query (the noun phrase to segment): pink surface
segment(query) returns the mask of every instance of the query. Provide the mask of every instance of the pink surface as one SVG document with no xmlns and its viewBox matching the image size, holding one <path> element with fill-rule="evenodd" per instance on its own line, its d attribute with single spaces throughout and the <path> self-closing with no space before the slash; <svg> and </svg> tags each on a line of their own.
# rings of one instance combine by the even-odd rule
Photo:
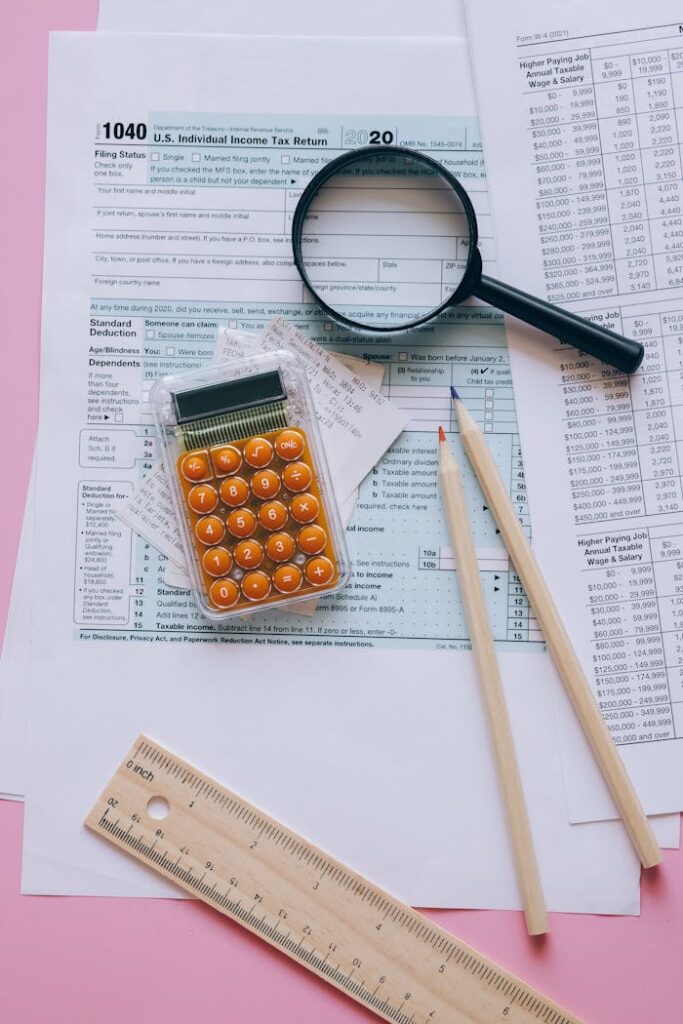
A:
<svg viewBox="0 0 683 1024">
<path fill-rule="evenodd" d="M 229 1021 L 253 1024 L 279 1019 L 303 1024 L 330 1024 L 375 1019 L 225 919 L 197 904 L 177 902 L 20 897 L 21 806 L 0 801 L 0 1021 L 7 1024 L 107 1024 L 131 1017 L 173 1024 L 225 1024 Z M 5 617 L 31 459 L 37 407 L 47 33 L 49 29 L 93 29 L 96 18 L 96 0 L 5 0 L 4 29 L 0 43 L 0 88 L 3 101 L 0 189 L 3 268 L 0 285 L 3 369 L 0 408 L 0 455 L 4 480 L 0 537 L 0 614 Z M 507 913 L 437 912 L 429 916 L 506 966 L 592 1024 L 679 1024 L 683 1017 L 683 996 L 679 982 L 683 944 L 683 853 L 667 853 L 662 870 L 645 880 L 640 920 L 552 915 L 552 934 L 544 944 L 535 947 L 525 936 L 520 915 Z"/>
</svg>

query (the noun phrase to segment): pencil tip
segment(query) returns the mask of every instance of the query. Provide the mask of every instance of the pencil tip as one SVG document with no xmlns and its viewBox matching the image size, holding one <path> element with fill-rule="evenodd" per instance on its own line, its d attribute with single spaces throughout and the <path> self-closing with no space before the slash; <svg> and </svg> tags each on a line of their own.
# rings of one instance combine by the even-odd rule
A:
<svg viewBox="0 0 683 1024">
<path fill-rule="evenodd" d="M 438 432 L 439 440 L 441 443 L 446 441 L 446 436 L 442 426 L 438 426 Z"/>
<path fill-rule="evenodd" d="M 451 385 L 450 390 L 451 396 L 454 400 L 458 400 L 460 396 L 459 395 L 455 387 Z"/>
</svg>

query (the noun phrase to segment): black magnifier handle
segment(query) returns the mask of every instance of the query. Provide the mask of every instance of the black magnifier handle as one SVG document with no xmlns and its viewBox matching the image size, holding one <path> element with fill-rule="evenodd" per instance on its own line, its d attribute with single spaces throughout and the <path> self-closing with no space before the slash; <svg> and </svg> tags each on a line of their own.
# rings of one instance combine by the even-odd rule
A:
<svg viewBox="0 0 683 1024">
<path fill-rule="evenodd" d="M 526 322 L 563 342 L 571 345 L 626 373 L 631 373 L 637 369 L 644 357 L 644 348 L 640 343 L 626 338 L 576 315 L 483 274 L 472 290 L 473 294 L 487 303 Z"/>
</svg>

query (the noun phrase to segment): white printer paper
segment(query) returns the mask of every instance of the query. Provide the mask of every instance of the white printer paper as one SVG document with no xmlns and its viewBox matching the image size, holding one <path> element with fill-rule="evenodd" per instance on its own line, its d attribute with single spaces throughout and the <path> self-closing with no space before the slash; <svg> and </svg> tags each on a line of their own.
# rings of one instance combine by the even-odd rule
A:
<svg viewBox="0 0 683 1024">
<path fill-rule="evenodd" d="M 101 0 L 97 28 L 102 31 L 192 32 L 246 34 L 262 33 L 296 35 L 412 36 L 427 35 L 465 37 L 463 0 L 426 0 L 418 8 L 409 0 L 368 4 L 350 0 L 341 8 L 308 0 L 290 0 L 286 5 L 268 0 L 269 7 L 246 0 Z M 25 525 L 21 538 L 6 628 L 6 643 L 0 656 L 0 793 L 22 797 L 25 790 L 24 774 L 25 752 L 17 753 L 16 745 L 25 730 L 25 693 L 27 682 L 30 626 L 23 625 L 30 616 L 30 595 L 32 552 L 26 550 L 28 532 Z M 15 646 L 13 634 L 17 629 L 23 653 L 6 666 L 7 651 Z M 34 485 L 31 481 L 27 495 L 26 512 L 32 511 L 35 502 Z M 349 520 L 354 504 L 350 502 L 344 512 Z M 22 609 L 15 608 L 20 595 L 25 595 Z"/>
<path fill-rule="evenodd" d="M 100 0 L 98 27 L 100 31 L 159 32 L 218 32 L 234 34 L 264 33 L 271 35 L 408 37 L 431 36 L 465 36 L 465 18 L 462 0 L 431 0 L 418 4 L 413 0 L 375 0 L 370 4 L 362 0 L 347 0 L 340 5 L 311 0 L 294 0 L 285 4 L 279 0 L 262 0 L 256 5 L 250 0 Z"/>
<path fill-rule="evenodd" d="M 207 222 L 227 236 L 273 231 L 280 200 L 296 201 L 287 164 L 268 154 L 245 176 L 239 164 L 219 174 L 247 179 L 240 192 L 201 190 L 202 157 L 218 124 L 240 139 L 297 138 L 310 174 L 321 158 L 307 151 L 321 127 L 337 139 L 342 108 L 342 129 L 366 130 L 368 99 L 394 123 L 400 141 L 415 136 L 413 117 L 428 109 L 421 131 L 440 131 L 433 118 L 448 115 L 457 94 L 463 115 L 448 122 L 448 137 L 474 140 L 465 52 L 451 43 L 241 39 L 66 35 L 52 40 L 44 312 L 42 420 L 37 515 L 50 514 L 53 533 L 37 550 L 55 589 L 36 602 L 36 658 L 32 680 L 24 885 L 27 892 L 161 892 L 160 887 L 79 827 L 83 816 L 135 731 L 147 731 L 415 904 L 518 907 L 517 892 L 470 655 L 460 646 L 455 576 L 425 553 L 442 532 L 435 502 L 428 517 L 420 509 L 430 492 L 440 391 L 409 383 L 434 343 L 432 333 L 382 345 L 390 369 L 389 394 L 415 399 L 412 427 L 384 461 L 385 469 L 417 468 L 413 499 L 383 498 L 392 491 L 391 474 L 370 480 L 360 499 L 356 524 L 376 531 L 357 539 L 356 575 L 346 598 L 295 629 L 262 617 L 221 635 L 211 627 L 166 631 L 162 611 L 176 612 L 159 585 L 153 558 L 112 515 L 154 447 L 145 405 L 148 382 L 182 356 L 189 330 L 169 322 L 169 304 L 177 319 L 191 320 L 196 338 L 188 362 L 210 359 L 209 332 L 230 303 L 239 328 L 265 306 L 317 331 L 315 311 L 291 281 L 265 284 L 272 297 L 261 297 L 256 285 L 222 278 L 219 300 L 212 275 L 175 279 L 170 266 L 182 235 L 204 233 Z M 522 655 L 503 630 L 502 657 L 548 901 L 556 909 L 633 913 L 638 907 L 638 866 L 620 823 L 569 827 L 561 796 L 560 770 L 548 698 L 558 683 L 537 641 L 525 639 Z M 476 329 L 481 361 L 490 365 L 495 415 L 490 439 L 499 458 L 513 450 L 509 433 L 497 320 L 481 309 L 474 329 L 467 309 L 439 325 L 441 372 L 449 352 L 447 385 L 456 371 L 476 410 L 477 394 L 464 340 Z M 403 567 L 395 553 L 410 528 L 415 562 L 403 600 L 413 616 L 398 637 L 387 636 L 385 622 L 401 622 L 399 607 L 387 612 L 377 600 Z M 415 587 L 430 589 L 422 636 L 415 635 Z M 335 628 L 336 607 L 363 608 L 355 627 Z M 409 57 L 422 69 L 403 96 L 395 88 Z M 393 504 L 394 536 L 381 535 L 381 503 Z M 96 137 L 129 130 L 135 138 L 105 145 Z M 249 144 L 240 141 L 222 154 L 250 157 Z M 480 512 L 475 524 L 480 541 L 487 538 L 487 518 Z M 443 643 L 433 633 L 442 620 L 452 631 Z M 316 84 L 314 100 L 304 87 L 300 67 Z M 80 464 L 64 459 L 77 438 Z M 407 801 L 420 820 L 406 828 Z M 165 135 L 193 137 L 188 144 L 170 144 Z M 83 242 L 86 227 L 94 228 L 95 249 Z M 367 355 L 367 338 L 348 344 Z M 236 110 L 240 113 L 205 115 L 202 110 Z M 353 53 L 355 76 L 344 74 Z M 182 145 L 183 168 L 172 155 Z M 468 480 L 473 507 L 479 498 Z"/>
<path fill-rule="evenodd" d="M 510 336 L 536 550 L 590 678 L 601 709 L 647 812 L 659 813 L 683 809 L 683 374 L 680 357 L 683 319 L 683 175 L 679 143 L 683 97 L 683 64 L 678 7 L 674 2 L 598 4 L 584 0 L 562 5 L 526 0 L 504 7 L 492 0 L 473 0 L 468 11 L 502 270 L 513 284 L 592 318 L 646 344 L 643 367 L 630 378 L 541 335 L 515 327 Z M 572 756 L 579 738 L 573 716 L 567 716 L 562 729 L 571 820 L 590 820 L 615 814 L 609 794 Z"/>
</svg>

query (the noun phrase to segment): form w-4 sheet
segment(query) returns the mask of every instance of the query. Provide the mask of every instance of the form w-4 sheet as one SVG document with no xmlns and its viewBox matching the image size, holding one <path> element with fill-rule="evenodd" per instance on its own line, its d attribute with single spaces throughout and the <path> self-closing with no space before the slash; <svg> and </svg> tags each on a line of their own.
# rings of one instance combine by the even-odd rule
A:
<svg viewBox="0 0 683 1024">
<path fill-rule="evenodd" d="M 645 359 L 639 372 L 630 378 L 524 327 L 510 331 L 511 354 L 536 549 L 593 684 L 594 693 L 649 813 L 676 811 L 683 807 L 683 38 L 679 6 L 671 2 L 600 4 L 584 1 L 565 4 L 526 0 L 505 7 L 492 0 L 469 3 L 471 42 L 501 269 L 516 284 L 645 344 Z M 573 756 L 583 742 L 565 708 L 563 718 L 566 777 L 572 820 L 590 820 L 614 813 L 605 789 L 592 773 L 580 770 Z"/>
</svg>

